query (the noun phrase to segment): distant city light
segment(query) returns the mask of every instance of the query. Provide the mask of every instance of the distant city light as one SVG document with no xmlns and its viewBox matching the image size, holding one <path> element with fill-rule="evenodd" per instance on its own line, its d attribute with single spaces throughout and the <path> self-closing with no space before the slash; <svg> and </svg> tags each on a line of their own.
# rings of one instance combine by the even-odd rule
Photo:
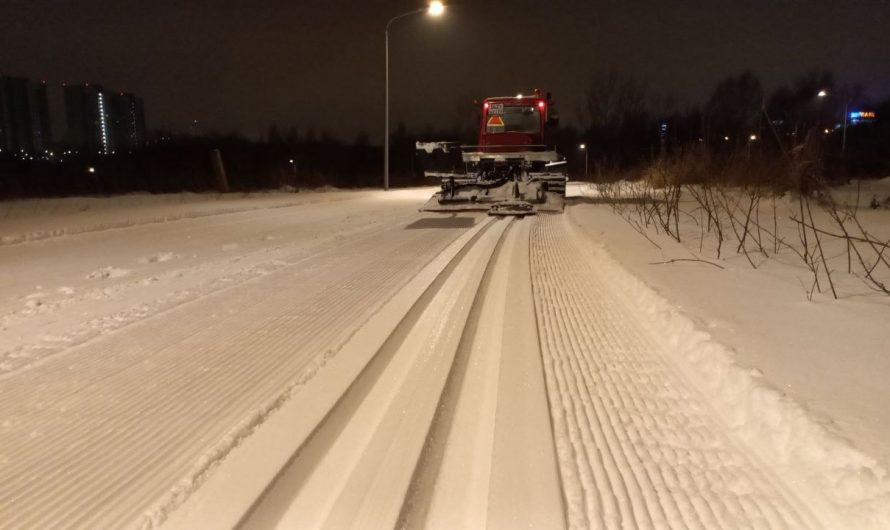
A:
<svg viewBox="0 0 890 530">
<path fill-rule="evenodd" d="M 95 168 L 91 166 L 87 168 L 87 172 L 93 174 L 91 173 L 95 173 Z"/>
<path fill-rule="evenodd" d="M 828 92 L 825 90 L 820 90 L 817 94 L 818 97 L 823 98 L 828 96 Z"/>
<path fill-rule="evenodd" d="M 758 138 L 756 134 L 753 134 L 748 138 L 752 141 L 756 141 Z"/>
<path fill-rule="evenodd" d="M 824 133 L 827 134 L 829 134 L 831 132 L 830 129 L 826 128 L 825 130 L 824 128 Z"/>
<path fill-rule="evenodd" d="M 579 149 L 584 150 L 586 149 L 586 145 L 585 143 L 581 143 L 579 146 Z"/>
<path fill-rule="evenodd" d="M 730 139 L 730 137 L 728 136 L 724 136 L 724 140 L 727 141 L 731 140 Z"/>
</svg>

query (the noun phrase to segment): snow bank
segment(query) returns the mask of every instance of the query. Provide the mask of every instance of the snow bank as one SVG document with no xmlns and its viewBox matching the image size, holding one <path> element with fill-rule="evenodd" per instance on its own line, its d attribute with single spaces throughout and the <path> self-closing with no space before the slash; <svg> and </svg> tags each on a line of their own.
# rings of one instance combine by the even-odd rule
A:
<svg viewBox="0 0 890 530">
<path fill-rule="evenodd" d="M 890 208 L 890 176 L 876 180 L 854 180 L 847 184 L 831 189 L 832 194 L 839 203 L 843 204 L 853 205 L 856 204 L 860 208 Z"/>
<path fill-rule="evenodd" d="M 834 434 L 799 405 L 763 380 L 758 372 L 744 369 L 735 363 L 733 353 L 696 327 L 694 322 L 621 266 L 601 244 L 593 242 L 584 248 L 603 266 L 616 292 L 623 293 L 629 304 L 645 313 L 654 331 L 670 340 L 669 349 L 673 363 L 708 400 L 733 434 L 754 449 L 760 457 L 789 481 L 811 490 L 815 496 L 824 498 L 839 516 L 841 525 L 853 528 L 890 528 L 890 479 L 877 460 L 857 450 Z"/>
</svg>

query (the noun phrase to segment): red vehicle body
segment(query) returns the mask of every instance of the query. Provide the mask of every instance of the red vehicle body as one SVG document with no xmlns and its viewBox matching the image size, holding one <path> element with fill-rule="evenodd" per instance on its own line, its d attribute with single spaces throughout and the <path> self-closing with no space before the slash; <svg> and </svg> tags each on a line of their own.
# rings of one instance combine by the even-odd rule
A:
<svg viewBox="0 0 890 530">
<path fill-rule="evenodd" d="M 539 150 L 545 148 L 545 131 L 548 125 L 555 125 L 558 121 L 558 114 L 548 93 L 545 97 L 540 89 L 536 89 L 533 94 L 528 96 L 520 95 L 513 97 L 494 97 L 485 99 L 482 106 L 479 140 L 480 150 L 484 152 L 511 152 Z"/>
<path fill-rule="evenodd" d="M 424 175 L 441 180 L 441 189 L 423 207 L 423 211 L 450 212 L 466 210 L 482 210 L 497 216 L 509 215 L 522 217 L 540 212 L 563 212 L 566 182 L 565 161 L 554 148 L 547 148 L 547 128 L 558 124 L 558 115 L 549 93 L 545 96 L 541 90 L 535 90 L 531 96 L 493 97 L 483 100 L 478 145 L 462 146 L 454 142 L 416 142 L 416 150 Z"/>
</svg>

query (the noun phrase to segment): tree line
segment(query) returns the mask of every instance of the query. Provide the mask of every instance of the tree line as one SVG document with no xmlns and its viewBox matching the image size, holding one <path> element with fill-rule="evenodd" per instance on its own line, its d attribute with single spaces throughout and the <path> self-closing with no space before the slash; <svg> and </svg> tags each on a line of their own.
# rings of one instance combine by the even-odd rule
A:
<svg viewBox="0 0 890 530">
<path fill-rule="evenodd" d="M 577 146 L 585 142 L 591 179 L 642 168 L 659 159 L 693 151 L 715 157 L 781 157 L 810 142 L 819 144 L 824 173 L 834 179 L 865 175 L 886 175 L 890 170 L 890 121 L 890 100 L 870 101 L 860 85 L 839 82 L 830 71 L 811 71 L 768 94 L 752 72 L 742 72 L 719 81 L 707 100 L 697 105 L 681 105 L 675 96 L 654 92 L 645 82 L 615 71 L 594 73 L 589 79 L 580 109 L 564 109 L 563 115 L 576 114 L 579 125 L 565 125 L 550 132 L 550 141 L 568 158 L 573 178 L 583 178 L 584 158 Z M 231 190 L 241 192 L 280 188 L 295 189 L 326 186 L 343 187 L 380 187 L 383 147 L 371 144 L 367 133 L 359 133 L 350 141 L 343 141 L 326 132 L 271 125 L 262 139 L 247 139 L 236 133 L 197 136 L 155 132 L 144 151 L 108 157 L 71 156 L 53 160 L 24 160 L 0 155 L 0 198 L 124 193 L 138 191 L 157 193 L 214 190 L 216 185 L 210 153 L 215 149 L 220 150 Z M 391 136 L 391 182 L 393 186 L 430 184 L 424 180 L 414 154 L 415 140 L 452 140 L 467 144 L 476 144 L 479 107 L 468 101 L 464 116 L 445 129 L 426 128 L 412 131 L 400 123 Z M 876 123 L 847 127 L 845 149 L 842 129 L 837 128 L 846 112 L 868 108 L 878 114 Z"/>
<path fill-rule="evenodd" d="M 643 167 L 662 157 L 693 151 L 724 158 L 740 154 L 746 157 L 779 157 L 795 151 L 809 142 L 819 144 L 827 176 L 835 180 L 856 176 L 885 175 L 890 172 L 890 151 L 885 146 L 890 145 L 890 99 L 874 101 L 867 96 L 862 86 L 852 83 L 842 83 L 830 71 L 816 70 L 806 73 L 768 93 L 755 75 L 747 70 L 719 81 L 706 101 L 681 108 L 673 95 L 655 93 L 644 83 L 632 77 L 615 72 L 596 73 L 591 77 L 580 114 L 581 125 L 578 130 L 562 131 L 563 150 L 575 158 L 573 168 L 579 169 L 577 143 L 586 143 L 591 171 L 594 175 Z M 861 110 L 873 111 L 877 118 L 873 123 L 852 123 L 850 112 Z"/>
</svg>

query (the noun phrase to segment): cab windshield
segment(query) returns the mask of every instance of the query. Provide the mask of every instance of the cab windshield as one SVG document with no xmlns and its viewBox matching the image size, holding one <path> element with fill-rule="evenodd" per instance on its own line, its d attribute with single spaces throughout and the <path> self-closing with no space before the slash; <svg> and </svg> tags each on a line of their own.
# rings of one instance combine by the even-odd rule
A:
<svg viewBox="0 0 890 530">
<path fill-rule="evenodd" d="M 493 105 L 489 110 L 486 126 L 486 133 L 492 133 L 515 132 L 522 133 L 539 133 L 541 125 L 540 111 L 536 106 L 530 105 L 499 106 Z"/>
</svg>

